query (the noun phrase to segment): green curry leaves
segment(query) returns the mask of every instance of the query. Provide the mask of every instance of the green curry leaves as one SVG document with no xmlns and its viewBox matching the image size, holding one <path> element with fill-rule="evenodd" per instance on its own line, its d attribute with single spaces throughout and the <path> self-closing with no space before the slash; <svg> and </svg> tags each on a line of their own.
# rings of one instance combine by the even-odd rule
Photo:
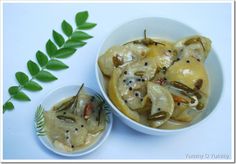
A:
<svg viewBox="0 0 236 164">
<path fill-rule="evenodd" d="M 85 11 L 77 13 L 75 18 L 76 24 L 79 28 L 80 25 L 82 25 L 87 21 L 88 17 L 89 16 L 87 11 Z"/>
<path fill-rule="evenodd" d="M 85 23 L 81 25 L 79 25 L 78 29 L 83 30 L 91 29 L 92 28 L 96 26 L 96 24 L 94 23 L 87 23 L 89 22 Z"/>
<path fill-rule="evenodd" d="M 63 36 L 54 30 L 53 31 L 53 36 L 54 40 L 59 47 L 60 47 L 64 44 L 65 40 L 64 40 Z"/>
<path fill-rule="evenodd" d="M 25 73 L 21 72 L 17 72 L 15 75 L 16 78 L 20 85 L 25 85 L 29 80 L 29 78 Z"/>
<path fill-rule="evenodd" d="M 37 82 L 33 81 L 31 81 L 27 82 L 24 86 L 24 89 L 31 91 L 38 91 L 42 90 L 42 88 Z"/>
<path fill-rule="evenodd" d="M 38 62 L 41 67 L 45 66 L 48 62 L 48 58 L 43 52 L 39 51 L 36 53 L 36 57 Z"/>
<path fill-rule="evenodd" d="M 6 110 L 13 110 L 14 108 L 14 107 L 13 103 L 9 101 L 10 102 L 6 102 L 3 106 L 3 110 L 5 111 Z"/>
<path fill-rule="evenodd" d="M 52 70 L 60 70 L 69 68 L 67 65 L 60 61 L 55 59 L 51 59 L 48 63 L 46 67 L 47 69 Z"/>
<path fill-rule="evenodd" d="M 83 31 L 84 30 L 88 30 L 94 28 L 96 25 L 96 23 L 87 22 L 89 15 L 87 11 L 77 12 L 75 19 L 76 27 L 73 31 L 73 26 L 66 21 L 64 19 L 61 24 L 62 34 L 55 30 L 52 31 L 52 39 L 47 40 L 45 47 L 45 52 L 38 50 L 36 53 L 36 62 L 30 59 L 27 63 L 27 67 L 29 72 L 29 76 L 25 73 L 20 71 L 15 73 L 15 77 L 18 83 L 18 86 L 11 86 L 8 90 L 10 97 L 3 105 L 3 112 L 13 110 L 15 105 L 12 102 L 12 100 L 27 101 L 31 101 L 30 97 L 22 90 L 24 90 L 33 92 L 42 90 L 44 88 L 37 81 L 45 83 L 57 80 L 57 77 L 53 75 L 54 74 L 48 71 L 56 71 L 66 69 L 70 67 L 65 64 L 60 60 L 71 56 L 75 53 L 77 49 L 86 45 L 85 41 L 94 37 Z"/>
<path fill-rule="evenodd" d="M 62 25 L 62 30 L 64 34 L 68 37 L 70 37 L 73 32 L 73 28 L 72 27 L 68 22 L 64 20 L 64 22 L 63 20 L 61 27 Z"/>
</svg>

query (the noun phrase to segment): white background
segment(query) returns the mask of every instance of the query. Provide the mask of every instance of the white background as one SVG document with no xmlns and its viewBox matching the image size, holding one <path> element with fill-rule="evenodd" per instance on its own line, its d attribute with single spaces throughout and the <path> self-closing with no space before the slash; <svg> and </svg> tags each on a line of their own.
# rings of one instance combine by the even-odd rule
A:
<svg viewBox="0 0 236 164">
<path fill-rule="evenodd" d="M 115 117 L 112 132 L 106 141 L 99 149 L 88 155 L 75 159 L 186 159 L 186 155 L 199 155 L 203 154 L 228 155 L 232 158 L 231 149 L 231 73 L 231 4 L 206 4 L 162 4 L 156 3 L 152 4 L 4 4 L 4 26 L 3 77 L 3 101 L 5 102 L 8 98 L 8 87 L 17 84 L 14 76 L 15 72 L 20 71 L 27 72 L 26 63 L 29 59 L 35 60 L 35 52 L 38 50 L 45 50 L 44 46 L 46 42 L 51 36 L 52 28 L 60 32 L 60 24 L 64 18 L 74 25 L 74 16 L 79 11 L 88 10 L 90 15 L 89 21 L 96 22 L 99 26 L 88 32 L 95 37 L 89 41 L 86 46 L 78 50 L 76 54 L 69 58 L 63 61 L 71 67 L 69 69 L 53 73 L 60 79 L 49 84 L 42 84 L 44 89 L 40 92 L 33 93 L 27 92 L 33 101 L 27 103 L 14 101 L 15 106 L 15 110 L 11 112 L 6 112 L 3 116 L 3 159 L 66 159 L 67 158 L 56 155 L 45 148 L 38 140 L 34 132 L 33 123 L 33 119 L 36 108 L 46 93 L 60 86 L 70 84 L 80 84 L 84 82 L 87 86 L 99 91 L 95 76 L 95 59 L 98 50 L 105 36 L 120 24 L 135 18 L 153 16 L 170 18 L 184 23 L 194 28 L 202 34 L 210 38 L 213 42 L 213 46 L 219 57 L 222 63 L 224 76 L 224 81 L 225 85 L 221 101 L 215 110 L 208 119 L 198 126 L 188 131 L 174 135 L 166 136 L 152 136 L 143 134 L 135 131 L 125 125 Z"/>
</svg>

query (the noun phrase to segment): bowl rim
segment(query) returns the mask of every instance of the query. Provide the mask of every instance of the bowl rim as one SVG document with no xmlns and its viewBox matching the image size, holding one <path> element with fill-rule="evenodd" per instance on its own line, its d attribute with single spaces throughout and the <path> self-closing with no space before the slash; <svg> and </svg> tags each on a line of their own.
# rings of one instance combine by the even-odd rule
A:
<svg viewBox="0 0 236 164">
<path fill-rule="evenodd" d="M 52 152 L 59 155 L 67 157 L 77 157 L 81 156 L 86 155 L 94 151 L 102 145 L 108 137 L 110 135 L 113 124 L 113 116 L 112 112 L 108 112 L 109 120 L 106 124 L 106 128 L 104 130 L 100 135 L 98 139 L 91 145 L 82 149 L 81 152 L 78 150 L 74 152 L 64 152 L 60 151 L 55 148 L 53 148 L 53 146 L 49 139 L 48 139 L 47 135 L 41 136 L 37 135 L 36 132 L 36 127 L 34 126 L 36 136 L 45 147 Z M 63 85 L 49 91 L 40 102 L 40 105 L 44 103 L 49 96 L 55 92 L 61 89 L 64 89 L 68 87 L 78 87 L 78 88 L 82 85 L 76 84 L 66 84 L 68 85 Z M 91 90 L 91 91 L 100 95 L 98 92 L 91 88 L 85 85 L 84 87 L 87 89 Z M 48 143 L 46 143 L 45 139 L 49 141 L 49 145 Z M 35 125 L 35 120 L 33 120 L 33 124 Z M 105 102 L 106 104 L 107 102 L 104 98 Z M 110 107 L 109 104 L 108 106 Z"/>
<path fill-rule="evenodd" d="M 115 111 L 118 115 L 124 119 L 125 119 L 126 123 L 128 122 L 135 125 L 135 126 L 140 127 L 148 131 L 148 133 L 141 130 L 138 130 L 129 125 L 131 127 L 135 130 L 136 130 L 143 133 L 150 134 L 155 134 L 164 133 L 171 134 L 175 132 L 179 132 L 188 130 L 197 126 L 204 123 L 208 118 L 209 120 L 210 115 L 212 116 L 215 112 L 219 105 L 219 103 L 222 99 L 222 95 L 224 94 L 224 78 L 222 80 L 222 92 L 220 93 L 219 100 L 216 104 L 214 109 L 204 118 L 195 123 L 190 125 L 186 127 L 175 129 L 157 129 L 144 125 L 133 120 L 120 111 L 113 103 L 110 99 L 106 92 L 104 91 L 101 83 L 99 79 L 99 70 L 101 73 L 101 71 L 98 64 L 98 60 L 101 54 L 102 47 L 106 41 L 112 34 L 113 33 L 124 25 L 125 25 L 132 22 L 139 21 L 143 19 L 163 19 L 174 22 L 187 27 L 197 33 L 194 35 L 201 35 L 199 32 L 187 24 L 184 23 L 170 18 L 162 17 L 156 17 L 152 16 L 150 17 L 138 17 L 121 23 L 113 28 L 104 38 L 100 45 L 96 55 L 96 58 L 95 63 L 96 61 L 95 67 L 96 79 L 102 94 L 105 98 L 108 103 L 112 108 L 112 111 Z M 224 76 L 223 73 L 222 64 L 220 60 L 219 59 L 218 55 L 215 56 L 219 62 L 220 68 L 222 71 L 222 75 Z M 212 46 L 211 52 L 213 52 L 217 54 L 214 48 L 214 46 Z M 120 121 L 124 122 L 123 120 Z"/>
</svg>

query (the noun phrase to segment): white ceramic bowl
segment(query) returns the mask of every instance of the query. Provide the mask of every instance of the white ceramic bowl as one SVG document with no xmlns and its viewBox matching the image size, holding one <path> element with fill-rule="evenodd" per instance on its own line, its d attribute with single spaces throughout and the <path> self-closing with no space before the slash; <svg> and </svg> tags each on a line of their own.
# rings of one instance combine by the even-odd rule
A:
<svg viewBox="0 0 236 164">
<path fill-rule="evenodd" d="M 108 119 L 105 130 L 104 130 L 95 143 L 87 147 L 77 151 L 71 152 L 63 152 L 56 149 L 54 147 L 46 135 L 40 136 L 41 135 L 37 135 L 42 144 L 50 150 L 55 153 L 64 156 L 70 156 L 68 157 L 81 156 L 87 154 L 93 151 L 103 144 L 102 143 L 106 140 L 106 139 L 110 133 L 111 132 L 113 119 L 112 114 L 113 113 L 109 112 L 107 114 Z M 69 85 L 71 86 L 66 86 L 58 88 L 59 89 L 54 90 L 45 96 L 45 97 L 41 104 L 40 104 L 44 109 L 46 111 L 50 110 L 53 106 L 62 100 L 69 97 L 76 95 L 80 87 L 79 85 Z M 84 86 L 85 91 L 93 95 L 98 93 L 93 90 L 89 88 Z M 37 131 L 37 127 L 36 130 L 36 134 L 38 134 Z M 108 105 L 107 105 L 108 107 L 110 106 Z M 37 125 L 36 122 L 35 125 Z"/>
<path fill-rule="evenodd" d="M 103 54 L 106 50 L 112 46 L 116 45 L 120 45 L 128 41 L 133 40 L 139 38 L 143 38 L 143 32 L 145 28 L 147 31 L 147 36 L 152 37 L 164 38 L 170 40 L 176 41 L 185 37 L 193 35 L 199 34 L 196 30 L 180 22 L 173 20 L 165 18 L 155 17 L 150 17 L 148 18 L 142 18 L 131 21 L 123 24 L 114 30 L 107 36 L 102 44 L 100 49 L 98 52 L 96 61 L 98 61 L 99 56 Z M 193 120 L 191 123 L 187 124 L 183 127 L 176 129 L 171 130 L 159 129 L 151 128 L 136 122 L 132 120 L 125 115 L 121 112 L 116 107 L 109 98 L 106 91 L 105 86 L 105 82 L 102 74 L 97 63 L 95 68 L 97 81 L 104 97 L 111 106 L 115 115 L 116 115 L 126 124 L 132 128 L 138 131 L 148 134 L 156 135 L 160 135 L 174 133 L 181 131 L 186 130 L 198 124 L 204 120 L 215 110 L 220 99 L 223 88 L 223 77 L 221 65 L 216 53 L 213 49 L 209 55 L 206 61 L 205 65 L 209 75 L 210 87 L 210 94 L 208 106 L 198 119 Z M 213 41 L 214 45 L 214 39 Z"/>
</svg>

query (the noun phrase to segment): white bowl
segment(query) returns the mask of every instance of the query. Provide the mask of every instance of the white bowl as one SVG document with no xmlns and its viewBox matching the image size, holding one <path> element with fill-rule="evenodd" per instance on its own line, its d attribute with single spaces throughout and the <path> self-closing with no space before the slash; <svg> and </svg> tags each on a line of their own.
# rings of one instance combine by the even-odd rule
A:
<svg viewBox="0 0 236 164">
<path fill-rule="evenodd" d="M 177 21 L 165 18 L 154 17 L 142 18 L 131 21 L 123 24 L 111 32 L 102 44 L 100 49 L 98 52 L 96 61 L 98 61 L 99 56 L 103 54 L 106 50 L 112 46 L 116 45 L 120 45 L 128 41 L 133 40 L 137 38 L 143 38 L 143 32 L 145 28 L 147 31 L 147 36 L 152 37 L 164 38 L 170 40 L 176 41 L 185 37 L 193 35 L 199 34 L 196 30 L 184 24 Z M 212 50 L 209 55 L 206 61 L 205 65 L 209 75 L 210 87 L 210 95 L 208 105 L 205 111 L 201 115 L 198 119 L 194 119 L 191 123 L 187 124 L 183 127 L 180 127 L 176 129 L 172 129 L 168 130 L 164 129 L 157 129 L 146 126 L 136 122 L 132 120 L 125 115 L 121 112 L 116 107 L 109 98 L 106 91 L 105 86 L 105 81 L 97 62 L 95 68 L 97 81 L 101 90 L 103 95 L 112 108 L 115 115 L 117 115 L 125 124 L 138 131 L 148 134 L 156 135 L 160 135 L 174 133 L 181 131 L 186 130 L 198 124 L 207 118 L 215 109 L 217 105 L 220 100 L 223 87 L 223 77 L 222 68 L 219 60 L 214 50 Z M 212 42 L 214 43 L 214 39 Z"/>
<path fill-rule="evenodd" d="M 42 136 L 38 135 L 37 130 L 38 130 L 36 127 L 36 133 L 39 138 L 39 139 L 43 145 L 53 152 L 60 155 L 65 156 L 73 157 L 76 156 L 81 156 L 89 153 L 93 151 L 103 144 L 102 143 L 106 140 L 106 139 L 110 133 L 111 132 L 113 119 L 112 114 L 113 113 L 109 112 L 107 114 L 108 119 L 105 130 L 102 133 L 96 141 L 95 143 L 83 149 L 72 152 L 63 152 L 56 149 L 54 147 L 48 138 L 46 134 Z M 69 97 L 76 95 L 80 87 L 79 85 L 69 85 L 71 86 L 67 86 L 61 87 L 53 91 L 46 95 L 44 99 L 40 105 L 44 108 L 45 112 L 46 111 L 50 110 L 53 106 L 62 100 Z M 86 91 L 87 92 L 94 95 L 94 94 L 98 94 L 98 93 L 91 89 L 87 87 L 83 87 Z M 106 103 L 107 107 L 109 107 L 108 103 L 107 105 Z"/>
</svg>

